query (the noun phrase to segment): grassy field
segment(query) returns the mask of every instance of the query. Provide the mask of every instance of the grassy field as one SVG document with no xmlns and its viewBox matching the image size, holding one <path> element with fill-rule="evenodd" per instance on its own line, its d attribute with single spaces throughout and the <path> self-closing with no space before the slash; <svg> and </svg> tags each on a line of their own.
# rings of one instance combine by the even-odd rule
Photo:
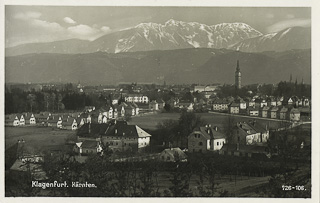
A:
<svg viewBox="0 0 320 203">
<path fill-rule="evenodd" d="M 138 117 L 132 117 L 132 120 L 128 123 L 137 125 L 145 129 L 148 129 L 152 130 L 156 129 L 157 125 L 157 124 L 169 119 L 175 120 L 179 120 L 180 114 L 178 113 L 158 113 L 160 114 L 142 115 Z M 222 127 L 224 122 L 228 119 L 228 115 L 219 114 L 205 113 L 196 113 L 204 120 L 209 124 L 216 125 L 214 126 Z M 280 127 L 283 124 L 282 121 L 274 120 L 263 120 L 262 118 L 256 119 L 257 123 L 261 124 L 263 126 L 268 125 L 271 129 L 275 129 Z M 233 117 L 235 121 L 236 122 L 253 120 L 256 118 L 249 117 L 251 118 L 238 117 L 240 116 L 234 115 Z"/>
<path fill-rule="evenodd" d="M 75 133 L 75 131 L 54 129 L 50 127 L 24 126 L 26 127 L 5 127 L 5 147 L 6 149 L 14 144 L 20 139 L 24 139 L 28 145 L 28 146 L 38 148 L 42 148 L 43 146 L 56 145 L 63 145 L 67 136 Z"/>
</svg>

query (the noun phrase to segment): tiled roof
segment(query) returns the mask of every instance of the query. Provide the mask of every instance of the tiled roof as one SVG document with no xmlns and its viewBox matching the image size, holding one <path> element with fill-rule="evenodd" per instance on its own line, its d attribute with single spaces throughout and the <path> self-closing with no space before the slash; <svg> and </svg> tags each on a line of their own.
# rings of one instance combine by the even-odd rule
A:
<svg viewBox="0 0 320 203">
<path fill-rule="evenodd" d="M 97 148 L 98 142 L 99 141 L 85 140 L 84 140 L 81 145 L 82 148 Z"/>
</svg>

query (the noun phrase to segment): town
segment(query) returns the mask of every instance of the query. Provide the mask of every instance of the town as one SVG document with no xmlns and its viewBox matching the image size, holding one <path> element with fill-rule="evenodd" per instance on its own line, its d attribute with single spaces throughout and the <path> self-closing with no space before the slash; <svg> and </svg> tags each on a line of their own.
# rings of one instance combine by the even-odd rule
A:
<svg viewBox="0 0 320 203">
<path fill-rule="evenodd" d="M 233 85 L 217 84 L 167 85 L 163 77 L 162 84 L 126 83 L 110 86 L 94 86 L 78 84 L 6 84 L 5 126 L 6 132 L 6 173 L 20 174 L 6 177 L 6 191 L 12 195 L 31 194 L 47 196 L 53 193 L 63 196 L 89 196 L 93 195 L 102 196 L 240 196 L 252 195 L 266 197 L 277 194 L 275 197 L 309 197 L 310 193 L 281 193 L 281 184 L 302 184 L 300 180 L 304 180 L 304 188 L 311 190 L 310 168 L 311 152 L 311 87 L 303 82 L 293 81 L 291 74 L 287 81 L 271 84 L 242 85 L 240 64 L 237 60 L 235 67 L 235 81 Z M 64 188 L 52 188 L 45 190 L 29 187 L 28 178 L 32 177 L 32 181 L 56 181 L 58 177 L 63 181 L 87 181 L 97 187 L 87 192 Z M 260 190 L 249 188 L 255 184 Z"/>
</svg>

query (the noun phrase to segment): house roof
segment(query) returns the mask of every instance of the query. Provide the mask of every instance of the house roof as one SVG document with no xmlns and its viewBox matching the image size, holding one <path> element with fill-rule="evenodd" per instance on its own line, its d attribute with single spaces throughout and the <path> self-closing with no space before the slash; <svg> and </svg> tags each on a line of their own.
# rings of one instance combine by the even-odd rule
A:
<svg viewBox="0 0 320 203">
<path fill-rule="evenodd" d="M 160 156 L 164 154 L 165 154 L 169 155 L 173 160 L 177 154 L 180 160 L 181 159 L 186 159 L 187 157 L 187 155 L 179 148 L 172 148 L 168 149 L 164 149 L 161 153 Z"/>
<path fill-rule="evenodd" d="M 276 112 L 280 109 L 277 107 L 273 107 L 270 109 L 271 110 L 269 111 Z"/>
<path fill-rule="evenodd" d="M 229 102 L 228 102 L 224 99 L 216 99 L 212 102 L 215 104 L 229 104 Z"/>
<path fill-rule="evenodd" d="M 288 112 L 288 108 L 284 107 L 283 106 L 280 110 L 280 113 L 284 113 Z"/>
<path fill-rule="evenodd" d="M 208 127 L 202 126 L 197 128 L 196 128 L 191 134 L 199 132 L 208 140 L 213 139 L 219 139 L 227 137 L 222 133 L 217 130 L 217 131 L 213 128 L 215 127 Z"/>
<path fill-rule="evenodd" d="M 92 123 L 90 126 L 90 134 L 89 131 L 89 124 L 85 124 L 79 129 L 78 130 L 77 134 L 81 137 L 91 137 L 96 138 L 102 136 L 115 136 L 132 137 L 137 138 L 146 137 L 150 137 L 152 136 L 139 127 L 135 125 L 128 125 L 127 122 L 123 121 L 118 121 L 114 124 L 108 123 L 109 124 L 103 123 L 102 124 Z"/>
<path fill-rule="evenodd" d="M 300 113 L 299 109 L 295 108 L 292 108 L 290 111 L 290 113 Z"/>
<path fill-rule="evenodd" d="M 247 135 L 256 134 L 257 132 L 251 125 L 245 122 L 241 122 L 237 124 L 237 127 L 246 133 Z"/>
<path fill-rule="evenodd" d="M 263 106 L 262 111 L 267 111 L 271 108 L 270 107 L 266 106 Z"/>
<path fill-rule="evenodd" d="M 84 140 L 81 145 L 82 148 L 97 148 L 98 142 L 99 141 L 85 140 Z"/>
<path fill-rule="evenodd" d="M 230 107 L 240 107 L 240 103 L 232 102 L 230 105 Z"/>
</svg>

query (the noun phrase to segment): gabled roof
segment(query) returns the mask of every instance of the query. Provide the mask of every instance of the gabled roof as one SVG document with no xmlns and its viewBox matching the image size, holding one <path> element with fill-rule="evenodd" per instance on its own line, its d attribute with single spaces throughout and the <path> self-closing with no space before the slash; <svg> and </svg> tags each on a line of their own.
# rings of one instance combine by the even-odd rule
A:
<svg viewBox="0 0 320 203">
<path fill-rule="evenodd" d="M 240 107 L 240 103 L 232 102 L 230 105 L 230 107 Z"/>
<path fill-rule="evenodd" d="M 81 145 L 82 148 L 97 148 L 99 142 L 97 141 L 88 140 L 84 140 Z"/>
<path fill-rule="evenodd" d="M 187 157 L 187 155 L 179 148 L 173 148 L 169 149 L 164 149 L 161 153 L 161 154 L 165 154 L 169 155 L 172 159 L 173 161 L 176 156 L 177 154 L 180 160 L 181 159 L 186 159 Z"/>
<path fill-rule="evenodd" d="M 271 108 L 267 106 L 263 106 L 262 111 L 269 111 L 270 109 Z"/>
<path fill-rule="evenodd" d="M 227 137 L 222 133 L 217 130 L 217 131 L 212 127 L 208 127 L 203 126 L 196 128 L 191 134 L 199 132 L 208 140 L 213 139 L 219 139 Z"/>
<path fill-rule="evenodd" d="M 269 111 L 276 112 L 280 109 L 277 107 L 273 107 L 270 109 L 271 110 Z"/>
</svg>

